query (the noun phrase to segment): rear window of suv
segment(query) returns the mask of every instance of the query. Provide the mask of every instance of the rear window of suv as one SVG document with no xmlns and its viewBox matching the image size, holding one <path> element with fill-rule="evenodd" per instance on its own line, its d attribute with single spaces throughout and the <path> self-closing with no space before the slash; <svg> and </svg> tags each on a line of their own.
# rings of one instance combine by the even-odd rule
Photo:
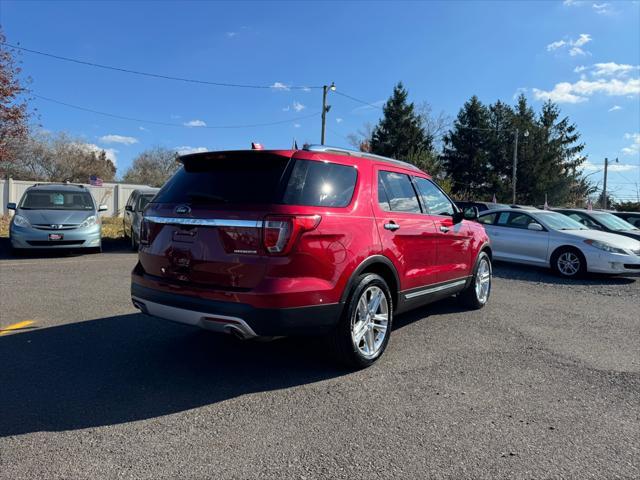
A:
<svg viewBox="0 0 640 480">
<path fill-rule="evenodd" d="M 297 160 L 290 162 L 289 158 L 277 155 L 263 154 L 249 154 L 244 157 L 232 154 L 228 158 L 200 159 L 191 159 L 167 182 L 154 199 L 157 203 L 224 204 L 279 204 L 334 207 L 345 207 L 351 202 L 358 174 L 354 167 L 321 161 Z"/>
</svg>

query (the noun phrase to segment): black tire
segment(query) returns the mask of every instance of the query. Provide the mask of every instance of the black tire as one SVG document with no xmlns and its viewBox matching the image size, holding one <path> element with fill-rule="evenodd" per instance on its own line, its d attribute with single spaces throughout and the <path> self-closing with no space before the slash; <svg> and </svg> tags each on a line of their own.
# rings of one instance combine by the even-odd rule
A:
<svg viewBox="0 0 640 480">
<path fill-rule="evenodd" d="M 473 275 L 469 284 L 459 295 L 460 301 L 466 306 L 471 309 L 480 309 L 484 307 L 488 301 L 491 292 L 492 278 L 492 266 L 490 257 L 485 251 L 481 251 L 476 260 L 474 268 Z M 488 276 L 488 289 L 485 296 L 476 288 L 479 274 L 483 275 L 487 273 L 484 267 L 488 267 L 489 278 Z"/>
<path fill-rule="evenodd" d="M 132 228 L 131 227 L 130 234 L 130 243 L 132 251 L 138 251 L 138 243 L 135 238 L 135 234 Z"/>
<path fill-rule="evenodd" d="M 555 274 L 563 278 L 579 278 L 584 276 L 587 271 L 587 264 L 586 259 L 579 249 L 571 247 L 561 247 L 554 252 L 551 258 L 550 265 Z"/>
<path fill-rule="evenodd" d="M 383 278 L 378 275 L 370 273 L 361 275 L 357 280 L 349 296 L 338 324 L 330 335 L 330 342 L 337 361 L 353 369 L 362 369 L 371 365 L 382 356 L 388 344 L 391 332 L 393 317 L 393 300 L 388 286 Z M 361 352 L 352 339 L 352 326 L 357 317 L 358 303 L 363 295 L 370 291 L 371 287 L 377 287 L 384 294 L 388 319 L 382 342 L 372 356 L 367 356 Z"/>
</svg>

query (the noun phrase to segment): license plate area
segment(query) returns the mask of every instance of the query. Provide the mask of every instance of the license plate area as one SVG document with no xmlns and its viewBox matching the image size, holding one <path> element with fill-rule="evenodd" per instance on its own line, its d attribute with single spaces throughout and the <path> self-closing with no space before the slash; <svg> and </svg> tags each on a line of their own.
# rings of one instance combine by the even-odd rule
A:
<svg viewBox="0 0 640 480">
<path fill-rule="evenodd" d="M 59 241 L 63 240 L 64 236 L 63 234 L 55 233 L 50 233 L 48 236 L 49 241 Z"/>
<path fill-rule="evenodd" d="M 197 232 L 197 228 L 188 228 L 186 229 L 177 229 L 173 231 L 172 239 L 176 242 L 193 243 L 195 239 Z"/>
</svg>

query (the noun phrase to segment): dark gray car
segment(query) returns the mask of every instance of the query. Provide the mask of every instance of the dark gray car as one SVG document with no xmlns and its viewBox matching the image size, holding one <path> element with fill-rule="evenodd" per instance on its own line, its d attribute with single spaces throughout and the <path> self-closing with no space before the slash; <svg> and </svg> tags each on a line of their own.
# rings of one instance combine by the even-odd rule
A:
<svg viewBox="0 0 640 480">
<path fill-rule="evenodd" d="M 153 198 L 159 190 L 159 188 L 150 188 L 137 189 L 132 192 L 126 204 L 123 219 L 124 234 L 126 239 L 130 241 L 132 249 L 137 250 L 138 246 L 141 222 L 144 208 Z"/>
</svg>

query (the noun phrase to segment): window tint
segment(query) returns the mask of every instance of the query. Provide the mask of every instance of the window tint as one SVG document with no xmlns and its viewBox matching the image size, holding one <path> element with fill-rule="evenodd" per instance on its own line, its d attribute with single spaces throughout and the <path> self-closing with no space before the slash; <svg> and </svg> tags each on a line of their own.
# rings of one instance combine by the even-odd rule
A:
<svg viewBox="0 0 640 480">
<path fill-rule="evenodd" d="M 417 213 L 421 213 L 420 206 L 414 188 L 408 175 L 385 171 L 379 171 L 379 190 L 381 182 L 387 198 L 390 211 Z M 386 210 L 382 203 L 381 207 Z M 380 192 L 379 194 L 379 202 L 380 200 Z"/>
<path fill-rule="evenodd" d="M 489 214 L 478 217 L 478 222 L 484 224 L 493 224 L 497 215 L 497 213 L 492 213 L 494 214 Z"/>
<path fill-rule="evenodd" d="M 382 178 L 382 175 L 378 175 L 378 202 L 381 209 L 385 211 L 391 211 L 391 209 Z"/>
<path fill-rule="evenodd" d="M 513 212 L 501 212 L 498 221 L 498 225 L 511 227 L 516 228 L 527 229 L 530 223 L 537 223 L 533 218 L 526 214 Z"/>
<path fill-rule="evenodd" d="M 435 215 L 443 215 L 452 216 L 454 213 L 454 208 L 451 202 L 442 192 L 437 186 L 430 181 L 423 178 L 414 177 L 423 205 L 427 208 L 428 213 Z"/>
<path fill-rule="evenodd" d="M 141 195 L 139 198 L 138 202 L 137 211 L 143 211 L 147 204 L 153 199 L 154 195 Z"/>
<path fill-rule="evenodd" d="M 345 207 L 351 202 L 357 178 L 357 171 L 354 167 L 320 161 L 296 160 L 284 194 L 284 204 L 315 206 L 338 207 Z"/>
<path fill-rule="evenodd" d="M 185 163 L 163 187 L 157 195 L 156 201 L 160 203 L 223 204 L 227 203 L 248 204 L 258 204 L 273 203 L 277 200 L 278 188 L 289 159 L 281 156 L 264 154 L 258 155 L 250 153 L 243 157 L 239 156 L 212 159 L 204 158 L 196 158 Z"/>
</svg>

